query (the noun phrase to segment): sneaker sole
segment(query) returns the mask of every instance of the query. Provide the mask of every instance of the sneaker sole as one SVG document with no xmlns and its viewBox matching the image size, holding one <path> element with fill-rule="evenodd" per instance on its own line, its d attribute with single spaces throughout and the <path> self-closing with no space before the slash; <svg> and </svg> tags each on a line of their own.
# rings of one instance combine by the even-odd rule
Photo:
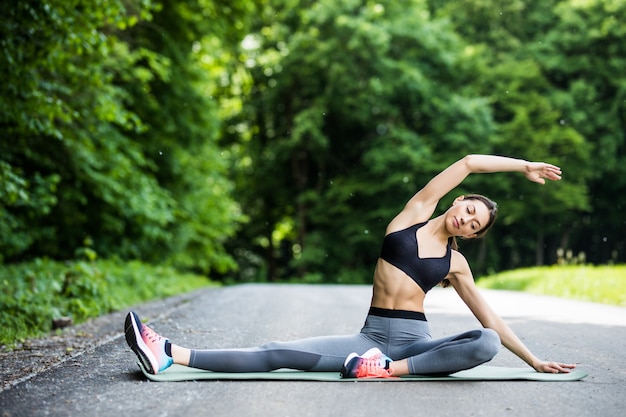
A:
<svg viewBox="0 0 626 417">
<path fill-rule="evenodd" d="M 131 349 L 138 357 L 146 370 L 151 374 L 157 374 L 158 362 L 154 355 L 143 341 L 137 323 L 139 320 L 135 312 L 129 312 L 126 318 L 125 325 L 125 335 L 127 343 Z"/>
<path fill-rule="evenodd" d="M 351 375 L 350 374 L 350 370 L 349 370 L 351 367 L 349 363 L 360 356 L 356 353 L 351 353 L 347 358 L 340 372 L 341 379 L 342 378 L 355 378 L 355 376 Z"/>
</svg>

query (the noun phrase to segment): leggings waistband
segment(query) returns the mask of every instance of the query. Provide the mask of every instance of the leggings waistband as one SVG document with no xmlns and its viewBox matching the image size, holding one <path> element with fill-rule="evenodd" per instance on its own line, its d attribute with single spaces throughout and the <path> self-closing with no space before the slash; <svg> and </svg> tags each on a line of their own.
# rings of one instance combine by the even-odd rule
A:
<svg viewBox="0 0 626 417">
<path fill-rule="evenodd" d="M 414 320 L 427 321 L 425 314 L 421 312 L 402 310 L 393 310 L 375 307 L 370 307 L 368 314 L 374 316 L 390 318 L 394 318 L 409 319 Z"/>
</svg>

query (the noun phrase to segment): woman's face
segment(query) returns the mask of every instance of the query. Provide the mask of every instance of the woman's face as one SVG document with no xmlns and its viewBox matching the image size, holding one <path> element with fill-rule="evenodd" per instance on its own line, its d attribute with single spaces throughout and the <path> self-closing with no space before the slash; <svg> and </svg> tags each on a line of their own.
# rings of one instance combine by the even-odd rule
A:
<svg viewBox="0 0 626 417">
<path fill-rule="evenodd" d="M 466 199 L 459 197 L 454 201 L 452 206 L 448 209 L 446 217 L 446 226 L 448 230 L 452 235 L 467 238 L 473 238 L 489 223 L 490 217 L 489 209 L 482 201 L 474 199 Z"/>
</svg>

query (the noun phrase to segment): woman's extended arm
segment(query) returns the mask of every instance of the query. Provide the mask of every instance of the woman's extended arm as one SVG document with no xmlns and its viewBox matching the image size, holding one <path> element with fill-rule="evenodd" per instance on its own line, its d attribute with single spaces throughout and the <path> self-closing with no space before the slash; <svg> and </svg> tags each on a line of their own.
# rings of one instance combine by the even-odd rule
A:
<svg viewBox="0 0 626 417">
<path fill-rule="evenodd" d="M 489 328 L 497 332 L 504 346 L 532 367 L 538 372 L 557 373 L 561 372 L 567 373 L 577 365 L 540 360 L 533 354 L 529 350 L 506 323 L 495 313 L 484 299 L 476 287 L 467 262 L 463 256 L 455 251 L 456 262 L 458 266 L 455 273 L 451 275 L 450 281 L 459 295 L 475 316 L 485 328 Z"/>
<path fill-rule="evenodd" d="M 470 168 L 473 173 L 486 173 L 514 171 L 521 172 L 531 181 L 536 182 L 541 184 L 545 184 L 545 178 L 552 180 L 560 180 L 561 171 L 559 167 L 542 162 L 531 162 L 523 160 L 497 156 L 487 155 L 470 155 L 467 157 Z"/>
<path fill-rule="evenodd" d="M 545 179 L 555 180 L 559 180 L 561 172 L 560 168 L 551 164 L 540 162 L 531 162 L 524 160 L 492 155 L 467 155 L 447 168 L 435 177 L 410 200 L 415 200 L 425 202 L 436 202 L 462 182 L 469 174 L 474 173 L 517 172 L 523 173 L 530 180 L 541 184 L 545 184 Z"/>
<path fill-rule="evenodd" d="M 468 155 L 451 165 L 432 179 L 408 201 L 401 213 L 390 224 L 388 230 L 403 227 L 427 220 L 432 216 L 440 199 L 460 184 L 469 174 L 476 173 L 517 172 L 523 173 L 530 181 L 544 184 L 546 179 L 559 180 L 561 172 L 559 167 L 541 162 L 532 162 L 506 157 L 490 155 Z"/>
</svg>

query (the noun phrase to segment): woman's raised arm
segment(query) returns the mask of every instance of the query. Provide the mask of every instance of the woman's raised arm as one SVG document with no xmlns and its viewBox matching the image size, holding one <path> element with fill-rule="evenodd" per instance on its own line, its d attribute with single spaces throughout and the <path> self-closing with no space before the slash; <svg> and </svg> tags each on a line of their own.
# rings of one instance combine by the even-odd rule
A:
<svg viewBox="0 0 626 417">
<path fill-rule="evenodd" d="M 561 170 L 557 166 L 541 162 L 530 162 L 525 160 L 493 155 L 468 155 L 448 167 L 432 179 L 409 200 L 403 210 L 392 222 L 391 227 L 395 222 L 404 225 L 408 225 L 427 220 L 432 216 L 440 199 L 459 185 L 469 174 L 476 173 L 517 172 L 523 173 L 530 181 L 545 184 L 545 179 L 554 180 L 560 180 Z"/>
<path fill-rule="evenodd" d="M 530 162 L 520 159 L 490 155 L 467 155 L 447 168 L 435 177 L 410 200 L 409 203 L 417 201 L 425 203 L 438 201 L 449 192 L 459 185 L 470 173 L 522 172 L 529 180 L 543 184 L 545 182 L 544 178 L 552 180 L 560 180 L 561 171 L 559 167 L 549 164 L 541 162 Z"/>
</svg>

